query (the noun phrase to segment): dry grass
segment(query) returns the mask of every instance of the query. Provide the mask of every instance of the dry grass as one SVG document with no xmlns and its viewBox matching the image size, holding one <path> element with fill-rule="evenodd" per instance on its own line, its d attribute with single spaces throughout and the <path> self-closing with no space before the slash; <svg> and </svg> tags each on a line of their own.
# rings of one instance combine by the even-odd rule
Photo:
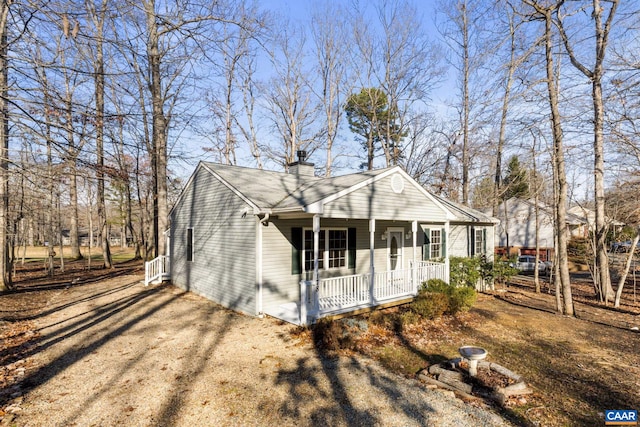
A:
<svg viewBox="0 0 640 427">
<path fill-rule="evenodd" d="M 379 360 L 389 369 L 410 377 L 427 366 L 458 356 L 458 348 L 463 345 L 477 345 L 486 348 L 489 353 L 488 360 L 498 363 L 522 375 L 535 391 L 533 395 L 509 400 L 502 410 L 504 416 L 519 425 L 570 426 L 599 425 L 603 423 L 602 413 L 607 409 L 636 409 L 640 407 L 640 358 L 636 349 L 640 334 L 627 328 L 602 324 L 609 320 L 614 325 L 622 323 L 640 326 L 640 317 L 630 310 L 613 312 L 609 307 L 577 302 L 576 309 L 579 319 L 553 314 L 554 298 L 552 294 L 537 294 L 530 292 L 528 287 L 522 286 L 494 295 L 481 295 L 476 305 L 470 312 L 409 325 L 398 323 L 391 325 L 380 321 L 383 313 L 371 314 L 368 331 L 356 339 L 348 351 L 357 351 Z M 580 289 L 576 289 L 579 299 L 585 298 Z"/>
<path fill-rule="evenodd" d="M 29 246 L 25 248 L 21 247 L 16 249 L 15 253 L 16 259 L 16 264 L 21 264 L 24 256 L 25 263 L 32 262 L 37 262 L 44 261 L 48 256 L 48 247 L 44 246 Z M 116 262 L 121 262 L 133 258 L 134 252 L 134 248 L 112 247 L 111 250 L 114 258 Z M 98 247 L 91 248 L 83 246 L 79 249 L 84 258 L 88 258 L 90 253 L 92 260 L 95 260 L 102 257 L 102 249 Z M 65 258 L 69 256 L 71 252 L 70 247 L 65 246 L 63 249 L 63 255 Z M 60 251 L 59 246 L 55 246 L 56 258 L 59 261 Z"/>
<path fill-rule="evenodd" d="M 590 285 L 584 278 L 577 278 L 574 289 L 578 319 L 553 314 L 554 297 L 551 293 L 534 294 L 530 281 L 524 280 L 495 295 L 481 295 L 473 309 L 465 313 L 412 323 L 410 319 L 392 315 L 398 308 L 375 312 L 349 321 L 354 333 L 347 339 L 340 340 L 344 353 L 357 352 L 379 360 L 390 370 L 411 377 L 427 366 L 458 356 L 458 348 L 463 345 L 480 345 L 489 351 L 488 360 L 498 363 L 522 375 L 535 392 L 522 399 L 511 399 L 502 411 L 504 416 L 519 425 L 570 426 L 603 425 L 602 412 L 607 409 L 640 409 L 640 357 L 637 350 L 640 334 L 629 329 L 640 324 L 640 303 L 635 301 L 632 286 L 625 294 L 623 309 L 614 310 L 594 302 Z M 42 264 L 38 263 L 20 272 L 17 287 L 29 291 L 20 298 L 12 298 L 11 311 L 4 312 L 5 326 L 13 328 L 0 336 L 13 349 L 1 363 L 11 363 L 20 358 L 19 351 L 29 345 L 26 333 L 31 326 L 14 321 L 31 314 L 37 306 L 44 306 L 50 295 L 68 286 L 69 280 L 77 274 L 83 276 L 83 283 L 90 283 L 119 274 L 141 273 L 142 262 L 129 263 L 115 270 L 96 269 L 86 270 L 86 260 L 67 264 L 67 272 L 50 278 L 42 276 Z M 297 329 L 300 338 L 308 337 L 307 343 L 314 338 L 308 329 Z M 14 380 L 7 372 L 1 385 L 5 387 Z M 336 335 L 342 333 L 328 326 Z"/>
</svg>

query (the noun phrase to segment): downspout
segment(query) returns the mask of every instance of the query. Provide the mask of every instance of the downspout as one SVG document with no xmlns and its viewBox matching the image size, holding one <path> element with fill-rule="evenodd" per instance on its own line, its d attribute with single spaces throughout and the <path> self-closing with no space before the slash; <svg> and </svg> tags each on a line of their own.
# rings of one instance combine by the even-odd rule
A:
<svg viewBox="0 0 640 427">
<path fill-rule="evenodd" d="M 263 235 L 262 227 L 267 226 L 270 218 L 270 213 L 266 212 L 261 220 L 257 215 L 258 220 L 256 223 L 256 278 L 257 288 L 256 309 L 258 317 L 262 318 L 264 315 L 263 300 Z M 244 215 L 246 215 L 245 211 Z"/>
<path fill-rule="evenodd" d="M 268 211 L 262 219 L 260 219 L 260 223 L 266 226 L 267 225 L 270 218 L 270 214 Z"/>
<path fill-rule="evenodd" d="M 262 228 L 266 219 L 268 222 L 269 214 L 267 213 L 263 219 L 258 219 L 256 222 L 256 272 L 257 294 L 256 309 L 258 317 L 262 318 L 264 314 L 263 311 L 263 233 Z"/>
</svg>

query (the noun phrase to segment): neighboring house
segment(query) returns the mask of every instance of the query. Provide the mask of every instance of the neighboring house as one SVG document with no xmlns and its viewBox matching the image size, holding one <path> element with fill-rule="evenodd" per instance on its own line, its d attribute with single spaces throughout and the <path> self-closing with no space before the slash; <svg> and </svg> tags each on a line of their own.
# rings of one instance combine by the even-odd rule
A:
<svg viewBox="0 0 640 427">
<path fill-rule="evenodd" d="M 90 240 L 89 232 L 86 230 L 79 230 L 78 234 L 78 238 L 79 246 L 89 246 Z M 62 242 L 64 246 L 71 246 L 70 230 L 66 229 L 61 231 L 62 237 Z M 114 234 L 115 233 L 110 233 L 109 242 L 110 246 L 120 246 L 121 241 L 120 237 Z M 96 247 L 100 245 L 99 238 L 99 233 L 97 230 L 92 233 L 93 243 L 92 247 Z"/>
<path fill-rule="evenodd" d="M 80 246 L 88 246 L 89 242 L 89 235 L 88 231 L 84 230 L 78 230 L 78 240 Z M 64 246 L 71 246 L 70 230 L 65 229 L 61 231 L 62 237 L 62 242 Z M 96 235 L 98 234 L 93 234 Z"/>
<path fill-rule="evenodd" d="M 407 301 L 416 294 L 419 284 L 432 277 L 448 281 L 448 255 L 492 254 L 493 219 L 433 196 L 399 167 L 395 167 L 328 178 L 315 177 L 313 165 L 305 161 L 301 152 L 301 160 L 289 166 L 289 172 L 285 173 L 200 162 L 170 214 L 170 279 L 176 286 L 202 295 L 225 306 L 250 315 L 270 315 L 295 324 L 309 324 L 321 317 L 354 311 L 359 309 Z M 169 258 L 160 257 L 147 265 L 147 281 L 162 274 Z M 473 250 L 467 247 L 473 241 Z"/>
<path fill-rule="evenodd" d="M 506 255 L 535 255 L 536 249 L 536 205 L 534 201 L 516 198 L 510 198 L 499 205 L 496 217 L 500 220 L 500 224 L 497 228 L 495 244 L 497 254 Z M 548 261 L 553 259 L 555 251 L 554 226 L 554 218 L 553 209 L 542 202 L 538 202 L 538 242 L 541 261 Z M 567 226 L 571 237 L 585 237 L 588 231 L 586 219 L 567 212 Z"/>
<path fill-rule="evenodd" d="M 568 212 L 574 215 L 581 217 L 586 220 L 589 232 L 595 230 L 595 211 L 578 205 L 568 209 Z M 624 227 L 624 223 L 613 218 L 605 216 L 605 222 L 606 226 L 613 230 L 614 232 L 618 232 Z"/>
</svg>

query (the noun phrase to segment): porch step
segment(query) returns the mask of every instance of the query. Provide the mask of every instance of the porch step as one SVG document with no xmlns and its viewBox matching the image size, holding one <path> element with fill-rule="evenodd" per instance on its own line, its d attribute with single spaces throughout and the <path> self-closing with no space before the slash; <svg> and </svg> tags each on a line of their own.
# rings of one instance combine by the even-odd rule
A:
<svg viewBox="0 0 640 427">
<path fill-rule="evenodd" d="M 271 310 L 267 313 L 271 316 L 285 321 L 296 325 L 300 323 L 299 314 L 299 308 L 297 302 L 289 302 L 291 303 L 282 304 Z"/>
</svg>

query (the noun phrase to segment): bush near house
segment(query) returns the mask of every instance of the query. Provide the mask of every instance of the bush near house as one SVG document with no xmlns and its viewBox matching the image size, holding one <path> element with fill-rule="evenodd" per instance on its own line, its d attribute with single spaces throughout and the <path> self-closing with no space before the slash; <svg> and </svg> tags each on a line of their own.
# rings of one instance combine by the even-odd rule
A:
<svg viewBox="0 0 640 427">
<path fill-rule="evenodd" d="M 357 345 L 356 337 L 363 333 L 372 333 L 367 324 L 377 325 L 377 332 L 387 331 L 382 334 L 392 334 L 409 325 L 414 325 L 426 320 L 433 320 L 446 314 L 451 315 L 470 310 L 477 298 L 475 286 L 480 279 L 490 277 L 493 264 L 478 258 L 457 258 L 451 258 L 450 284 L 438 279 L 432 279 L 422 284 L 415 299 L 407 305 L 387 310 L 377 310 L 367 315 L 365 319 L 351 318 L 337 320 L 327 319 L 322 319 L 313 326 L 311 332 L 316 348 L 329 353 L 347 349 L 354 350 Z"/>
<path fill-rule="evenodd" d="M 446 314 L 452 315 L 462 311 L 468 311 L 473 305 L 477 297 L 475 289 L 470 286 L 457 286 L 454 284 L 450 284 L 438 279 L 432 279 L 422 285 L 414 301 L 410 305 L 410 309 L 424 318 L 433 319 Z"/>
<path fill-rule="evenodd" d="M 514 257 L 510 259 L 496 259 L 491 267 L 491 276 L 495 283 L 503 286 L 509 282 L 511 278 L 519 273 L 518 269 L 515 266 L 518 257 Z"/>
</svg>

